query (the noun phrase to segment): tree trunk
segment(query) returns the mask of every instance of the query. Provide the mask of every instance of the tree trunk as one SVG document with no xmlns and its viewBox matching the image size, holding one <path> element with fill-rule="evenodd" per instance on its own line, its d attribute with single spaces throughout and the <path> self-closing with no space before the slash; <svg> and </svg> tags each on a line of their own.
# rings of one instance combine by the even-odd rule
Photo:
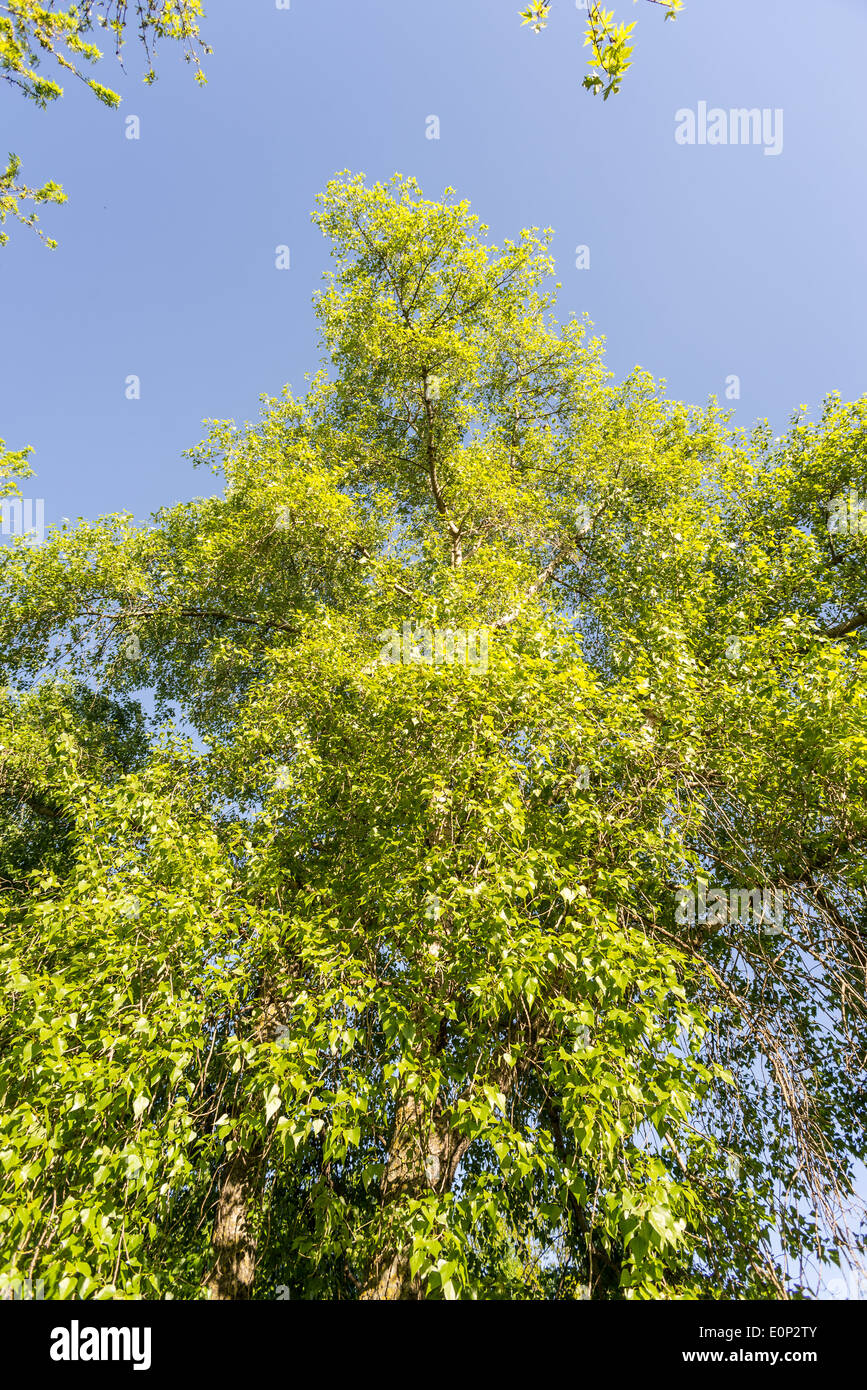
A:
<svg viewBox="0 0 867 1390">
<path fill-rule="evenodd" d="M 420 1281 L 412 1277 L 410 1270 L 411 1244 L 397 1245 L 394 1232 L 389 1230 L 389 1217 L 406 1197 L 420 1197 L 426 1190 L 446 1191 L 451 1187 L 457 1167 L 469 1144 L 468 1140 L 455 1135 L 444 1116 L 430 1116 L 416 1096 L 405 1096 L 398 1101 L 387 1163 L 380 1190 L 384 1248 L 375 1258 L 359 1297 L 363 1300 L 387 1301 L 421 1299 L 423 1295 Z"/>
<path fill-rule="evenodd" d="M 241 1300 L 251 1298 L 255 1272 L 256 1244 L 250 1228 L 249 1217 L 259 1164 L 255 1156 L 237 1149 L 230 1159 L 221 1184 L 212 1238 L 214 1260 L 207 1281 L 210 1298 L 214 1300 Z"/>
<path fill-rule="evenodd" d="M 206 1281 L 211 1300 L 244 1300 L 252 1297 L 256 1260 L 256 1242 L 252 1232 L 251 1214 L 256 1210 L 260 1172 L 260 1154 L 237 1148 L 226 1164 L 221 1182 L 212 1236 L 213 1261 Z M 257 1045 L 277 1037 L 283 1011 L 275 998 L 272 982 L 266 979 L 263 983 L 261 1011 L 251 1034 L 252 1041 Z"/>
</svg>

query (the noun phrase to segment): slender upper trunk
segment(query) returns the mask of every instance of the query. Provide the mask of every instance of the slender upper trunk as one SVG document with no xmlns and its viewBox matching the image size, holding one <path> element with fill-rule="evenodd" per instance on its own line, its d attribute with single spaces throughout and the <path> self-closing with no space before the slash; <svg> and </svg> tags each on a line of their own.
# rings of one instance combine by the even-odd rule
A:
<svg viewBox="0 0 867 1390">
<path fill-rule="evenodd" d="M 463 538 L 462 527 L 452 519 L 438 480 L 436 454 L 434 443 L 433 427 L 434 421 L 433 400 L 428 388 L 429 375 L 426 367 L 423 372 L 424 388 L 424 408 L 428 475 L 432 494 L 438 511 L 446 523 L 450 538 L 450 561 L 452 568 L 460 567 L 463 561 Z"/>
</svg>

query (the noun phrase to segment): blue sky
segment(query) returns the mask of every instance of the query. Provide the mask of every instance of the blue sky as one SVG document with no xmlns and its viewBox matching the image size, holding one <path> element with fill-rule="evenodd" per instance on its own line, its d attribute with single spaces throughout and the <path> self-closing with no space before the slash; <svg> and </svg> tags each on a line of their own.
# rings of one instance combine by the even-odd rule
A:
<svg viewBox="0 0 867 1390">
<path fill-rule="evenodd" d="M 608 363 L 620 376 L 637 363 L 667 380 L 671 395 L 699 404 L 740 377 L 739 423 L 767 416 L 779 431 L 800 402 L 814 410 L 829 389 L 853 397 L 865 388 L 864 203 L 867 7 L 855 0 L 793 0 L 689 0 L 677 23 L 665 23 L 654 5 L 618 3 L 637 22 L 635 63 L 620 93 L 605 103 L 583 91 L 582 13 L 571 0 L 554 0 L 549 28 L 538 37 L 518 21 L 519 0 L 295 0 L 283 11 L 271 0 L 210 0 L 205 34 L 214 48 L 203 89 L 169 43 L 158 54 L 159 81 L 145 89 L 139 52 L 129 43 L 124 74 L 110 55 L 98 75 L 124 95 L 120 111 L 110 112 L 73 80 L 64 99 L 42 113 L 4 84 L 0 104 L 7 146 L 22 156 L 28 181 L 61 180 L 70 203 L 44 211 L 43 226 L 62 243 L 53 253 L 17 227 L 0 258 L 4 323 L 0 431 L 10 448 L 32 443 L 38 477 L 23 490 L 45 498 L 46 521 L 127 509 L 143 519 L 154 507 L 213 490 L 213 481 L 180 456 L 203 435 L 203 418 L 255 418 L 260 394 L 302 384 L 319 356 L 310 300 L 328 263 L 328 246 L 308 217 L 317 191 L 344 167 L 377 178 L 413 173 L 432 198 L 452 184 L 501 240 L 530 225 L 554 227 L 562 317 L 586 311 L 608 343 Z M 710 107 L 783 110 L 783 149 L 776 157 L 753 145 L 679 145 L 674 113 L 703 101 Z M 291 247 L 291 270 L 275 269 L 275 246 Z M 140 116 L 140 140 L 125 139 L 125 118 Z M 590 269 L 576 270 L 575 247 L 590 246 Z M 125 399 L 125 380 L 140 376 L 141 400 Z M 425 138 L 429 115 L 440 117 L 440 139 Z"/>
</svg>

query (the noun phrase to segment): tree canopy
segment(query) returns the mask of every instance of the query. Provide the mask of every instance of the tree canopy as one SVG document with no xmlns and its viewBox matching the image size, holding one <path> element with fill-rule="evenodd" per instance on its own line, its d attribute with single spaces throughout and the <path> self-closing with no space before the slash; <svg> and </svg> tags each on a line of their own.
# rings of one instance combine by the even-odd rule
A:
<svg viewBox="0 0 867 1390">
<path fill-rule="evenodd" d="M 1 789 L 0 1247 L 5 1278 L 40 1277 L 52 1298 L 723 1299 L 805 1297 L 827 1265 L 859 1258 L 864 1233 L 852 1175 L 864 1159 L 867 695 L 865 532 L 857 508 L 830 528 L 828 507 L 867 491 L 867 402 L 830 399 L 814 424 L 798 409 L 785 436 L 736 429 L 718 406 L 684 407 L 641 369 L 615 382 L 587 321 L 556 322 L 550 234 L 530 230 L 496 248 L 466 202 L 426 200 L 412 178 L 373 185 L 344 173 L 319 197 L 316 215 L 335 262 L 317 308 L 326 358 L 304 393 L 265 398 L 258 422 L 215 421 L 190 457 L 225 480 L 223 493 L 161 510 L 146 527 L 123 515 L 52 529 L 41 546 L 20 539 L 0 552 Z"/>
</svg>

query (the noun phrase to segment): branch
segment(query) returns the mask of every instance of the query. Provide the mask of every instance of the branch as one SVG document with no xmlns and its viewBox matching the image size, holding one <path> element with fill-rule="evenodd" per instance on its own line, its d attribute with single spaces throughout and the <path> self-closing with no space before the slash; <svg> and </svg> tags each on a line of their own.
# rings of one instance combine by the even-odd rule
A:
<svg viewBox="0 0 867 1390">
<path fill-rule="evenodd" d="M 134 619 L 150 617 L 172 616 L 182 618 L 200 618 L 236 622 L 241 624 L 260 627 L 265 630 L 272 629 L 280 630 L 292 635 L 298 635 L 298 628 L 275 620 L 269 620 L 230 613 L 222 610 L 210 609 L 184 608 L 173 612 L 164 607 L 150 610 L 135 610 L 114 614 L 99 610 L 81 610 L 82 615 L 100 618 L 113 618 L 116 622 L 123 618 Z"/>
<path fill-rule="evenodd" d="M 831 629 L 826 629 L 824 635 L 835 638 L 844 636 L 851 632 L 867 626 L 867 613 L 863 612 L 859 612 L 854 617 L 843 623 Z"/>
<path fill-rule="evenodd" d="M 511 613 L 496 620 L 491 624 L 491 629 L 498 629 L 506 626 L 517 618 L 528 600 L 534 596 L 553 574 L 564 558 L 569 548 L 568 543 L 564 542 L 558 548 L 549 564 L 540 572 L 535 581 L 531 584 L 518 608 Z"/>
<path fill-rule="evenodd" d="M 405 597 L 414 601 L 417 596 L 395 581 L 391 581 L 396 591 Z M 355 541 L 355 547 L 360 556 L 369 562 L 373 562 L 373 558 L 367 548 Z"/>
</svg>

